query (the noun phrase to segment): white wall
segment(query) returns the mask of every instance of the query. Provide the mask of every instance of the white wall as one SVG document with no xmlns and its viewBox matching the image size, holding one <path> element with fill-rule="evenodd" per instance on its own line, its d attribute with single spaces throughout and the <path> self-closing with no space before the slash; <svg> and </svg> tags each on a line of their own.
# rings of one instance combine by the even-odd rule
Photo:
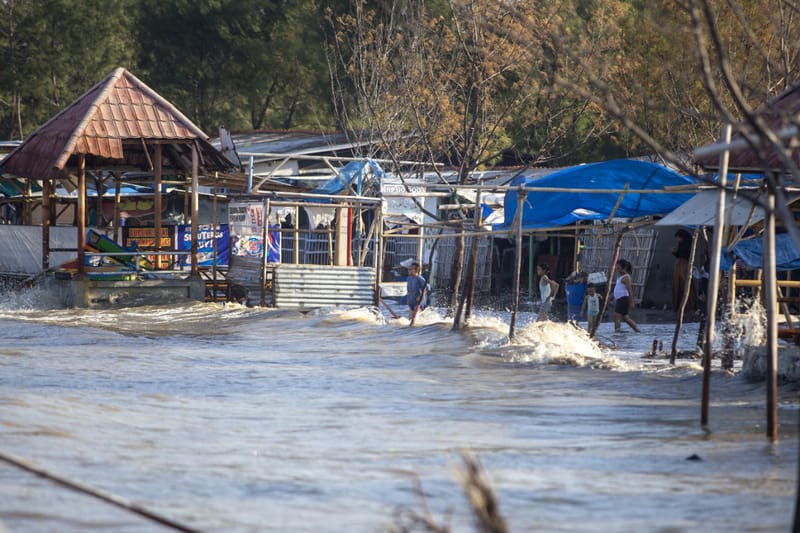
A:
<svg viewBox="0 0 800 533">
<path fill-rule="evenodd" d="M 35 274 L 42 271 L 42 226 L 0 225 L 0 273 L 23 274 Z M 77 245 L 77 228 L 72 226 L 56 226 L 50 228 L 50 248 L 70 248 L 75 249 Z M 55 267 L 67 261 L 77 258 L 77 252 L 53 252 L 50 256 L 50 267 Z"/>
</svg>

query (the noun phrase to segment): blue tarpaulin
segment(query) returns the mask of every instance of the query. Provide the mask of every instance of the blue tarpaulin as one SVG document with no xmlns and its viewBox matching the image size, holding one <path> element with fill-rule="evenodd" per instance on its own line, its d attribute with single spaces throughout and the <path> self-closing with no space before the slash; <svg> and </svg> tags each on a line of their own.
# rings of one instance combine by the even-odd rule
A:
<svg viewBox="0 0 800 533">
<path fill-rule="evenodd" d="M 572 192 L 568 189 L 606 189 L 621 190 L 626 187 L 632 190 L 662 190 L 666 187 L 695 184 L 695 179 L 675 172 L 662 165 L 634 160 L 615 160 L 605 162 L 588 164 L 570 168 L 539 178 L 518 177 L 510 185 L 524 185 L 531 188 L 523 205 L 523 228 L 530 229 L 566 226 L 581 221 L 608 219 L 613 212 L 615 218 L 635 218 L 666 214 L 691 198 L 693 193 L 669 194 L 645 194 L 635 193 L 625 194 L 615 211 L 621 193 L 615 192 L 604 193 Z M 504 223 L 493 226 L 495 230 L 512 229 L 517 207 L 517 191 L 511 190 L 505 194 L 504 210 Z M 536 188 L 564 188 L 563 192 L 536 191 Z"/>
<path fill-rule="evenodd" d="M 371 159 L 367 159 L 363 161 L 351 161 L 344 166 L 338 169 L 339 175 L 335 176 L 320 187 L 307 192 L 314 194 L 334 195 L 343 191 L 348 184 L 352 185 L 353 189 L 356 194 L 362 194 L 362 187 L 364 168 L 368 165 L 376 179 L 380 182 L 384 172 L 377 162 Z"/>
<path fill-rule="evenodd" d="M 748 268 L 759 269 L 763 267 L 763 238 L 756 238 L 738 242 L 732 249 L 726 248 L 720 258 L 720 270 L 729 270 L 734 262 L 738 257 Z M 781 271 L 800 269 L 800 250 L 787 232 L 775 235 L 776 270 Z"/>
</svg>

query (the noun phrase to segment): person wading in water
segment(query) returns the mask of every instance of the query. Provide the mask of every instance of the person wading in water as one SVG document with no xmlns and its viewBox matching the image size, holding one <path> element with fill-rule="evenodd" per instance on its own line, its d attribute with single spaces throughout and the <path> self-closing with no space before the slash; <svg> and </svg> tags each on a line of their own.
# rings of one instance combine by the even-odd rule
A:
<svg viewBox="0 0 800 533">
<path fill-rule="evenodd" d="M 630 272 L 632 268 L 631 263 L 624 259 L 619 259 L 616 264 L 616 269 L 618 276 L 614 289 L 613 294 L 615 301 L 615 313 L 614 318 L 615 328 L 615 332 L 621 332 L 621 321 L 625 321 L 634 331 L 640 332 L 638 325 L 629 317 L 629 308 L 635 307 L 635 302 L 632 296 L 632 288 Z"/>
</svg>

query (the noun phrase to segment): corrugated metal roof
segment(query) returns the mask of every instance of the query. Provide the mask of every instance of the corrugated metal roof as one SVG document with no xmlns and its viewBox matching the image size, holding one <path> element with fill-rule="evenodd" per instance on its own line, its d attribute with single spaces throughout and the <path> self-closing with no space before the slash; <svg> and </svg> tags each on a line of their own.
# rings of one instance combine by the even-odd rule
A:
<svg viewBox="0 0 800 533">
<path fill-rule="evenodd" d="M 355 153 L 360 146 L 375 144 L 366 142 L 360 143 L 350 142 L 345 134 L 340 132 L 308 131 L 272 131 L 242 132 L 232 133 L 231 136 L 238 152 L 254 155 L 256 159 L 261 159 L 263 153 L 304 155 L 322 154 L 340 152 L 344 155 Z M 215 139 L 211 142 L 216 145 L 220 142 Z M 266 159 L 274 159 L 274 157 L 262 157 Z"/>
<path fill-rule="evenodd" d="M 102 160 L 126 161 L 131 155 L 138 164 L 145 158 L 143 141 L 175 142 L 187 146 L 196 141 L 201 148 L 203 163 L 207 168 L 222 170 L 231 169 L 231 164 L 208 141 L 208 136 L 204 133 L 170 103 L 121 66 L 35 131 L 2 162 L 5 172 L 26 178 L 51 179 L 62 177 L 73 155 L 82 154 Z"/>
<path fill-rule="evenodd" d="M 800 165 L 800 151 L 795 140 L 800 137 L 797 128 L 800 123 L 800 82 L 763 105 L 756 112 L 773 132 L 780 135 L 785 147 L 791 147 L 789 155 L 796 164 Z M 748 123 L 744 122 L 737 125 L 730 144 L 729 167 L 730 171 L 761 171 L 765 168 L 776 170 L 785 169 L 785 165 L 779 153 L 771 148 L 765 148 L 760 157 L 747 142 L 747 138 L 756 139 L 752 128 Z M 707 169 L 716 169 L 719 165 L 719 153 L 723 151 L 724 143 L 713 143 L 697 150 L 701 155 L 694 158 L 693 163 Z"/>
</svg>

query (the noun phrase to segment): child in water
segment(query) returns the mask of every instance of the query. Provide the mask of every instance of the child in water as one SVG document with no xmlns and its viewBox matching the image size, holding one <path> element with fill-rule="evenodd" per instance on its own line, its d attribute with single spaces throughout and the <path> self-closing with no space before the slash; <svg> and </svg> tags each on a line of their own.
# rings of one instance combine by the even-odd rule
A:
<svg viewBox="0 0 800 533">
<path fill-rule="evenodd" d="M 597 326 L 603 297 L 596 293 L 596 288 L 594 284 L 589 284 L 587 287 L 586 292 L 581 309 L 581 314 L 585 314 L 587 318 L 587 328 L 590 332 Z"/>
<path fill-rule="evenodd" d="M 419 311 L 423 310 L 427 304 L 426 298 L 429 287 L 425 279 L 420 273 L 420 264 L 417 262 L 412 262 L 409 268 L 409 274 L 407 280 L 407 287 L 406 302 L 409 308 L 409 320 L 413 320 Z"/>
</svg>

